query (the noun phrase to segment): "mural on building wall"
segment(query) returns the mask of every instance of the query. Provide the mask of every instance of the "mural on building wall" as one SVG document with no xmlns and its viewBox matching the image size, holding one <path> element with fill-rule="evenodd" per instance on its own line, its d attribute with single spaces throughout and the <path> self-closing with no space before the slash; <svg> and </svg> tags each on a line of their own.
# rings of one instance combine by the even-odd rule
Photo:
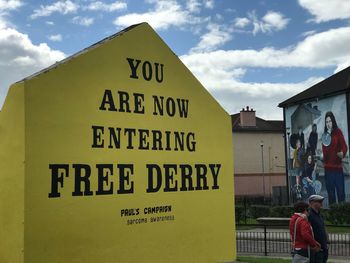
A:
<svg viewBox="0 0 350 263">
<path fill-rule="evenodd" d="M 297 200 L 307 200 L 310 195 L 315 194 L 319 194 L 325 197 L 325 206 L 341 202 L 350 202 L 350 196 L 349 153 L 349 141 L 346 102 L 345 94 L 293 106 L 285 109 L 286 122 L 288 170 L 288 176 L 290 199 L 293 202 Z"/>
</svg>

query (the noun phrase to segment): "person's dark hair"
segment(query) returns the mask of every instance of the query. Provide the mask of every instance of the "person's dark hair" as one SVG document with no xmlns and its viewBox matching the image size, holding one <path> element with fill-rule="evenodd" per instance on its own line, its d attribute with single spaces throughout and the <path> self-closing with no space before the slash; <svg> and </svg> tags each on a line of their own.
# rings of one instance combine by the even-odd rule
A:
<svg viewBox="0 0 350 263">
<path fill-rule="evenodd" d="M 314 164 L 315 159 L 314 161 L 314 156 L 311 151 L 308 151 L 307 155 L 306 156 L 306 161 L 308 164 L 308 159 L 311 155 L 311 164 Z"/>
<path fill-rule="evenodd" d="M 300 201 L 294 204 L 294 211 L 297 213 L 302 213 L 308 209 L 309 208 L 309 204 L 305 202 L 301 201 Z"/>
<path fill-rule="evenodd" d="M 317 125 L 314 123 L 312 126 L 312 133 L 314 129 L 315 127 L 317 132 Z"/>
<path fill-rule="evenodd" d="M 328 111 L 325 115 L 325 124 L 324 131 L 326 134 L 327 130 L 326 121 L 327 117 L 331 117 L 330 118 L 332 122 L 332 131 L 337 129 L 338 128 L 336 120 L 334 114 L 330 111 Z"/>
</svg>

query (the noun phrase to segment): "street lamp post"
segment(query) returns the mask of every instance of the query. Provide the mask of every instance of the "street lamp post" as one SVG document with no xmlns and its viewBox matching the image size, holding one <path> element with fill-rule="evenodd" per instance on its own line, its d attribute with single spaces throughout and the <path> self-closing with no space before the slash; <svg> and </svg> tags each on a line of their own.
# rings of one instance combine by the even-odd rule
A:
<svg viewBox="0 0 350 263">
<path fill-rule="evenodd" d="M 264 156 L 263 152 L 264 142 L 262 141 L 260 142 L 261 150 L 261 155 L 262 165 L 262 169 L 263 185 L 263 193 L 264 205 L 265 203 L 265 183 L 264 172 L 265 174 L 264 169 Z"/>
</svg>

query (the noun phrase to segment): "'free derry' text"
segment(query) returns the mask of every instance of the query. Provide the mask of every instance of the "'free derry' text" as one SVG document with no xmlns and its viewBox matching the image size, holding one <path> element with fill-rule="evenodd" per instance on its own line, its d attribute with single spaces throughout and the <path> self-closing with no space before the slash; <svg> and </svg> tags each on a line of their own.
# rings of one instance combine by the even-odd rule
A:
<svg viewBox="0 0 350 263">
<path fill-rule="evenodd" d="M 62 191 L 65 180 L 74 180 L 73 187 L 70 192 L 72 196 L 108 195 L 119 194 L 133 194 L 135 189 L 133 180 L 135 173 L 147 176 L 147 185 L 145 193 L 187 191 L 212 190 L 219 190 L 219 177 L 221 164 L 215 163 L 206 164 L 202 163 L 193 164 L 179 163 L 181 164 L 167 163 L 163 164 L 149 163 L 141 170 L 136 171 L 137 165 L 130 163 L 101 163 L 97 164 L 77 163 L 52 163 L 48 165 L 51 173 L 51 189 L 48 195 L 49 198 L 59 198 L 63 194 L 67 194 L 67 191 Z M 106 127 L 102 125 L 94 124 L 91 128 L 91 149 L 103 148 L 113 150 L 123 149 L 133 151 L 161 151 L 165 152 L 174 151 L 195 153 L 197 144 L 195 132 L 148 129 L 140 127 Z M 101 97 L 98 110 L 109 112 L 119 112 L 125 114 L 147 114 L 148 111 L 145 106 L 145 94 L 139 93 L 130 94 L 125 91 L 105 89 Z M 188 119 L 190 104 L 189 99 L 153 95 L 149 97 L 152 107 L 148 112 L 157 118 L 167 117 Z M 130 78 L 148 81 L 153 81 L 159 86 L 164 80 L 165 65 L 157 62 L 143 61 L 138 59 L 126 58 L 126 66 L 129 66 Z M 91 185 L 96 186 L 93 190 Z"/>
</svg>

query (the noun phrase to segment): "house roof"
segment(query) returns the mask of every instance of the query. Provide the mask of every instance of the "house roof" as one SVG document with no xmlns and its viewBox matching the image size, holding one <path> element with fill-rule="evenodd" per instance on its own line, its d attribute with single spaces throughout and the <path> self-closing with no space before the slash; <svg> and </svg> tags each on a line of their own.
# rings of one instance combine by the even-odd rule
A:
<svg viewBox="0 0 350 263">
<path fill-rule="evenodd" d="M 349 67 L 339 72 L 316 84 L 302 92 L 282 102 L 277 106 L 281 107 L 285 107 L 318 98 L 326 97 L 336 95 L 342 93 L 349 93 L 350 89 L 350 67 Z"/>
<path fill-rule="evenodd" d="M 256 126 L 253 127 L 243 126 L 240 125 L 240 113 L 235 114 L 231 115 L 232 129 L 233 132 L 268 132 L 279 133 L 283 133 L 284 129 L 284 123 L 283 121 L 275 120 L 265 120 L 258 117 L 256 117 Z"/>
</svg>

